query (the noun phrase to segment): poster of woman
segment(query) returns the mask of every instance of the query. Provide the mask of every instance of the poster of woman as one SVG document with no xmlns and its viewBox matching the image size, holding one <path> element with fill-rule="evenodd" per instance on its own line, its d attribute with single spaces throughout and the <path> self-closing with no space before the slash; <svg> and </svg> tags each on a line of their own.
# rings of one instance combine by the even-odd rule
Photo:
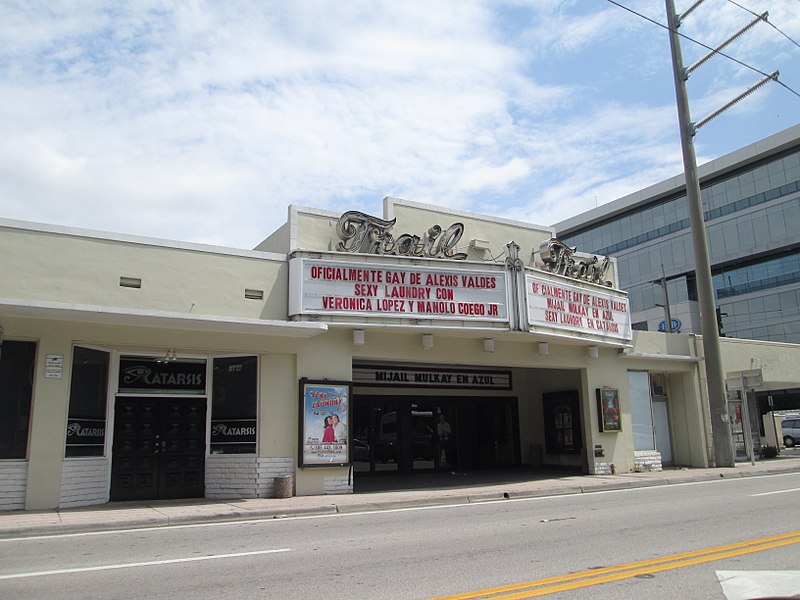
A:
<svg viewBox="0 0 800 600">
<path fill-rule="evenodd" d="M 347 382 L 315 381 L 304 379 L 301 382 L 301 425 L 301 446 L 299 456 L 300 466 L 328 466 L 349 464 L 348 435 L 349 400 L 351 396 L 351 384 Z"/>
<path fill-rule="evenodd" d="M 600 432 L 610 432 L 617 433 L 622 431 L 620 410 L 619 403 L 619 390 L 615 388 L 603 387 L 596 390 L 597 394 L 598 408 L 598 416 L 600 428 Z"/>
</svg>

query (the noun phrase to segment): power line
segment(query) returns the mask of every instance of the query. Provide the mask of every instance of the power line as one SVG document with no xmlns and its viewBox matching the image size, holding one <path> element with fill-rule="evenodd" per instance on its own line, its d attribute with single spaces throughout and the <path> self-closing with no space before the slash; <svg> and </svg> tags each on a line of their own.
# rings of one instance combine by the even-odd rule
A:
<svg viewBox="0 0 800 600">
<path fill-rule="evenodd" d="M 770 77 L 772 76 L 719 50 L 713 48 L 680 32 L 676 31 L 677 35 L 708 50 L 713 53 L 723 57 L 739 65 L 755 72 L 765 77 Z M 608 2 L 668 31 L 669 27 L 634 10 L 614 0 L 607 0 Z M 783 87 L 796 96 L 800 97 L 800 93 L 776 78 L 772 80 Z"/>
<path fill-rule="evenodd" d="M 800 48 L 800 44 L 779 28 L 771 22 L 769 20 L 763 19 L 765 22 L 777 31 L 792 43 Z M 733 0 L 729 0 L 727 1 L 754 16 L 759 16 L 751 10 Z"/>
</svg>

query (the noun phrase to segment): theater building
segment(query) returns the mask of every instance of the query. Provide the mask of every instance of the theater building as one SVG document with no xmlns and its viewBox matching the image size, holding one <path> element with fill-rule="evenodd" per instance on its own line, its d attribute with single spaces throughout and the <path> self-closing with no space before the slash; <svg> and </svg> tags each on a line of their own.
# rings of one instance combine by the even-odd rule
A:
<svg viewBox="0 0 800 600">
<path fill-rule="evenodd" d="M 672 465 L 707 466 L 713 458 L 700 336 L 632 331 L 628 295 L 619 289 L 615 258 L 584 253 L 560 242 L 550 228 L 387 198 L 381 217 L 354 212 L 335 213 L 291 206 L 286 224 L 251 251 L 0 219 L 1 280 L 0 299 L 0 509 L 39 509 L 165 498 L 245 498 L 273 496 L 277 482 L 290 478 L 296 495 L 357 493 L 360 480 L 393 472 L 406 474 L 548 467 L 589 474 L 612 474 Z M 748 373 L 737 414 L 747 414 L 747 392 L 798 377 L 800 350 L 791 344 L 724 339 L 723 358 L 729 373 Z"/>
</svg>

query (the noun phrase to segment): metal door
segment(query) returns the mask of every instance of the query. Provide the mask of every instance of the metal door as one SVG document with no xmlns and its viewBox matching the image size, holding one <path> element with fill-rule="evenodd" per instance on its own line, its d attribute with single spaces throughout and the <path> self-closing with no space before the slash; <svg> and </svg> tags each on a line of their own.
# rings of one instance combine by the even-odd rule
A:
<svg viewBox="0 0 800 600">
<path fill-rule="evenodd" d="M 652 402 L 652 415 L 656 449 L 661 455 L 662 464 L 667 465 L 673 464 L 673 457 L 671 440 L 668 407 L 667 401 L 659 401 L 654 399 Z"/>
<path fill-rule="evenodd" d="M 745 415 L 741 399 L 728 400 L 728 408 L 734 451 L 735 460 L 740 461 L 749 460 L 747 425 L 745 421 Z M 737 389 L 735 393 L 741 393 Z"/>
</svg>

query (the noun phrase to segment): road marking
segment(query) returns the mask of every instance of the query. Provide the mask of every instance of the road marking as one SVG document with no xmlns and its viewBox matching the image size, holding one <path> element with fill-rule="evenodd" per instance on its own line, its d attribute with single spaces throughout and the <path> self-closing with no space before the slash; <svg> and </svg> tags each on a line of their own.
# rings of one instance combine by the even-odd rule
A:
<svg viewBox="0 0 800 600">
<path fill-rule="evenodd" d="M 519 600 L 587 587 L 653 573 L 691 566 L 800 543 L 800 531 L 793 532 L 715 547 L 671 555 L 609 567 L 588 570 L 575 573 L 441 597 L 434 600 L 464 600 L 490 597 L 494 600 Z"/>
<path fill-rule="evenodd" d="M 728 600 L 742 600 L 756 598 L 780 597 L 791 598 L 800 588 L 800 571 L 716 571 L 717 578 L 725 595 Z"/>
<path fill-rule="evenodd" d="M 699 486 L 723 483 L 742 482 L 756 479 L 798 476 L 797 472 L 756 475 L 755 477 L 718 479 L 606 490 L 593 490 L 546 496 L 530 496 L 514 498 L 465 502 L 459 503 L 404 507 L 391 509 L 366 510 L 347 512 L 335 512 L 320 514 L 275 516 L 183 524 L 170 524 L 145 527 L 39 535 L 0 538 L 0 543 L 96 536 L 143 533 L 141 532 L 170 531 L 181 529 L 188 529 L 275 523 L 303 520 L 323 519 L 422 511 L 442 510 L 471 507 L 481 507 L 490 505 L 526 502 L 540 502 L 568 498 L 590 498 L 597 495 L 637 492 L 692 486 Z"/>
<path fill-rule="evenodd" d="M 796 492 L 800 491 L 800 488 L 793 488 L 795 489 L 782 490 L 760 493 L 756 494 L 752 494 L 751 497 L 765 496 L 784 493 Z"/>
<path fill-rule="evenodd" d="M 163 565 L 242 557 L 287 552 L 291 550 L 287 548 L 282 549 L 277 549 L 245 552 L 226 554 L 203 556 L 132 563 L 127 563 L 108 565 L 103 565 L 92 567 L 83 567 L 45 571 L 0 575 L 0 580 L 7 580 L 48 576 L 102 571 Z"/>
</svg>

